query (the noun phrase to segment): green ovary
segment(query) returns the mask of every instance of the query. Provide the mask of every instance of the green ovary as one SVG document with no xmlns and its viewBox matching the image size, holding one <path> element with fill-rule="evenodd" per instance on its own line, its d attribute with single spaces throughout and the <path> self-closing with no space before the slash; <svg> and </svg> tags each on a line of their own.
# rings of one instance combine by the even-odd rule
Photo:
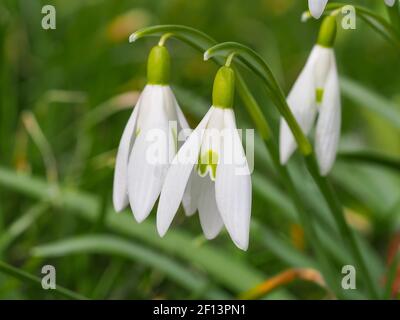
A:
<svg viewBox="0 0 400 320">
<path fill-rule="evenodd" d="M 199 159 L 197 167 L 198 174 L 202 177 L 205 177 L 209 171 L 211 180 L 215 181 L 218 162 L 219 157 L 217 153 L 211 150 L 209 150 L 199 155 Z"/>
</svg>

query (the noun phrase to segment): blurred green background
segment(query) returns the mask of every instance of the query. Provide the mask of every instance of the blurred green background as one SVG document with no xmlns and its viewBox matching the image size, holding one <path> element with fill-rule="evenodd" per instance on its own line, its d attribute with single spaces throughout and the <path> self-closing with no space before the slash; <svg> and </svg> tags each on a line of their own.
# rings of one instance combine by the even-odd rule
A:
<svg viewBox="0 0 400 320">
<path fill-rule="evenodd" d="M 329 297 L 318 272 L 319 266 L 307 242 L 296 212 L 261 143 L 256 145 L 251 239 L 248 253 L 237 250 L 225 231 L 215 240 L 207 242 L 202 235 L 197 216 L 187 218 L 180 212 L 166 237 L 162 240 L 155 232 L 154 213 L 142 224 L 137 224 L 129 211 L 117 215 L 111 208 L 111 196 L 114 159 L 122 132 L 139 93 L 146 83 L 146 61 L 148 52 L 158 39 L 147 38 L 132 44 L 127 43 L 129 35 L 140 28 L 157 24 L 181 24 L 197 28 L 219 41 L 236 41 L 251 46 L 267 60 L 286 94 L 300 72 L 315 41 L 320 21 L 312 20 L 302 24 L 300 18 L 307 5 L 305 0 L 234 0 L 224 1 L 202 0 L 73 0 L 69 1 L 1 0 L 0 5 L 0 260 L 38 277 L 43 264 L 51 264 L 57 268 L 57 284 L 89 298 L 110 299 L 168 299 L 241 297 L 307 299 Z M 342 82 L 343 123 L 340 151 L 368 150 L 400 158 L 400 53 L 358 18 L 356 31 L 339 29 L 336 50 L 338 66 Z M 339 156 L 331 176 L 350 223 L 357 230 L 365 258 L 376 281 L 384 291 L 388 260 L 398 249 L 400 240 L 400 174 L 396 168 L 345 160 Z M 172 85 L 180 104 L 192 126 L 196 125 L 209 106 L 213 77 L 217 67 L 211 62 L 203 62 L 202 54 L 173 39 L 167 42 L 172 58 Z M 290 163 L 290 169 L 310 209 L 315 215 L 323 245 L 341 277 L 341 266 L 351 263 L 348 250 L 343 244 L 323 200 L 305 170 L 300 157 L 296 156 Z M 63 298 L 58 293 L 0 272 L 0 299 Z M 244 70 L 245 79 L 261 105 L 266 106 L 268 117 L 276 134 L 280 118 L 256 78 Z M 43 30 L 41 9 L 46 3 L 56 7 L 56 30 Z M 387 18 L 383 0 L 356 1 Z M 240 127 L 253 127 L 238 97 L 236 103 Z M 278 281 L 277 289 L 265 290 L 249 296 L 249 290 L 264 282 L 268 288 L 271 278 Z M 348 298 L 366 298 L 362 283 L 357 288 Z"/>
</svg>

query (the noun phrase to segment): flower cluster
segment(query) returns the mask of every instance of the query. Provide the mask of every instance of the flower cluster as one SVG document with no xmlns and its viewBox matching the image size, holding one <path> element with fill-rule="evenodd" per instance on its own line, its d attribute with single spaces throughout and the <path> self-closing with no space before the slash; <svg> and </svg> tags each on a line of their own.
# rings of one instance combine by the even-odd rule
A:
<svg viewBox="0 0 400 320">
<path fill-rule="evenodd" d="M 148 84 L 144 89 L 135 107 L 123 133 L 117 154 L 114 179 L 113 202 L 116 211 L 122 211 L 129 203 L 137 221 L 141 222 L 147 217 L 159 198 L 157 214 L 157 228 L 160 235 L 165 235 L 181 203 L 188 217 L 198 211 L 202 229 L 207 240 L 216 237 L 224 225 L 236 245 L 245 251 L 248 247 L 249 229 L 251 209 L 251 178 L 240 136 L 237 131 L 233 104 L 235 77 L 234 71 L 228 66 L 221 67 L 215 78 L 213 92 L 213 102 L 211 108 L 185 142 L 180 147 L 178 137 L 190 128 L 168 84 L 169 80 L 170 59 L 167 49 L 161 44 L 152 49 L 148 62 Z"/>
<path fill-rule="evenodd" d="M 201 226 L 206 239 L 214 239 L 224 226 L 234 243 L 244 251 L 248 248 L 252 197 L 251 174 L 236 123 L 233 107 L 235 82 L 235 71 L 229 66 L 235 51 L 230 54 L 226 65 L 218 70 L 214 82 L 211 108 L 192 132 L 169 85 L 170 61 L 169 54 L 163 40 L 150 51 L 147 70 L 148 83 L 142 92 L 123 133 L 116 158 L 113 195 L 114 209 L 121 212 L 129 203 L 137 221 L 142 222 L 150 213 L 159 199 L 157 211 L 157 231 L 163 237 L 169 228 L 181 204 L 186 215 L 191 216 L 198 212 Z M 334 165 L 340 136 L 341 124 L 341 105 L 339 80 L 334 50 L 337 27 L 336 22 L 336 11 L 323 19 L 317 41 L 313 48 L 306 64 L 287 97 L 287 103 L 294 118 L 282 118 L 280 124 L 280 163 L 286 164 L 297 147 L 293 126 L 289 126 L 287 120 L 292 120 L 306 134 L 310 134 L 315 122 L 314 149 L 321 176 L 327 175 Z M 328 0 L 309 0 L 310 13 L 317 18 L 322 15 Z M 387 5 L 394 6 L 394 1 L 386 1 Z"/>
</svg>

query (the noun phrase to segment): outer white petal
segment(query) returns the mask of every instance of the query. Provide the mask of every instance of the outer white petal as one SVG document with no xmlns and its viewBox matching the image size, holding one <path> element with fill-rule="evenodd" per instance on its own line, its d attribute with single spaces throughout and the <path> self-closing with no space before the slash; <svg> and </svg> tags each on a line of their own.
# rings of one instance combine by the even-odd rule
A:
<svg viewBox="0 0 400 320">
<path fill-rule="evenodd" d="M 197 210 L 197 200 L 199 196 L 199 188 L 197 179 L 199 179 L 200 178 L 196 170 L 192 170 L 192 172 L 187 183 L 182 200 L 182 205 L 184 209 L 186 216 L 191 216 L 195 214 Z"/>
<path fill-rule="evenodd" d="M 178 124 L 179 125 L 178 128 L 185 129 L 190 128 L 190 127 L 175 97 L 170 87 L 167 87 L 168 95 L 169 95 L 172 102 L 177 116 Z"/>
<path fill-rule="evenodd" d="M 321 16 L 323 12 L 328 1 L 329 0 L 308 0 L 309 8 L 310 11 L 312 16 L 317 19 L 319 19 Z"/>
<path fill-rule="evenodd" d="M 287 99 L 288 104 L 295 118 L 305 134 L 308 134 L 314 122 L 316 114 L 316 86 L 314 76 L 314 68 L 315 64 L 318 60 L 320 53 L 319 47 L 315 45 L 305 66 L 290 92 Z M 285 120 L 281 117 L 280 128 L 280 160 L 282 164 L 286 163 L 297 147 L 297 144 L 291 131 Z"/>
<path fill-rule="evenodd" d="M 191 183 L 192 177 L 191 177 L 186 187 L 182 201 L 183 208 L 186 215 L 189 216 L 193 215 L 197 209 L 195 198 L 191 193 L 192 192 Z M 171 89 L 168 87 L 170 98 L 172 100 L 175 110 L 177 118 L 178 124 L 177 129 L 179 133 L 183 129 L 191 129 Z M 178 141 L 178 149 L 182 145 L 182 141 Z"/>
<path fill-rule="evenodd" d="M 386 5 L 391 7 L 395 4 L 396 0 L 385 0 Z"/>
<path fill-rule="evenodd" d="M 142 97 L 141 95 L 128 121 L 121 138 L 116 158 L 113 187 L 113 201 L 114 209 L 118 212 L 122 211 L 128 204 L 128 189 L 127 185 L 128 177 L 128 161 L 135 138 L 135 133 L 137 120 L 139 112 L 140 104 Z"/>
<path fill-rule="evenodd" d="M 232 134 L 223 136 L 223 141 L 220 156 L 220 161 L 217 167 L 216 180 L 215 184 L 217 205 L 223 221 L 234 243 L 242 250 L 247 250 L 249 238 L 249 231 L 251 211 L 252 191 L 250 172 L 249 172 L 242 144 L 238 133 L 236 127 L 234 115 L 232 110 L 226 110 L 225 121 L 225 128 L 228 128 Z M 227 143 L 229 138 L 232 152 L 234 152 L 234 159 L 240 158 L 244 160 L 247 168 L 247 174 L 238 174 L 238 169 L 244 167 L 236 162 L 227 163 Z"/>
<path fill-rule="evenodd" d="M 336 64 L 333 57 L 332 66 L 328 76 L 323 99 L 319 114 L 316 131 L 315 146 L 317 158 L 321 174 L 326 175 L 332 167 L 335 160 L 340 135 L 341 121 L 341 107 L 339 83 Z"/>
<path fill-rule="evenodd" d="M 214 109 L 212 106 L 197 127 L 178 152 L 169 169 L 162 189 L 157 212 L 157 229 L 161 237 L 164 236 L 168 229 L 178 209 L 183 197 L 185 189 L 194 166 L 197 161 L 198 155 L 200 151 L 201 141 L 206 127 L 210 117 L 212 114 Z"/>
<path fill-rule="evenodd" d="M 144 96 L 141 105 L 141 114 L 147 112 L 147 116 L 143 117 L 139 133 L 133 146 L 128 166 L 128 188 L 129 200 L 134 216 L 138 222 L 142 222 L 149 214 L 160 193 L 163 182 L 169 165 L 168 161 L 169 145 L 167 139 L 169 138 L 168 119 L 165 108 L 165 100 L 163 94 L 162 86 L 152 86 L 149 91 L 148 95 Z"/>
</svg>

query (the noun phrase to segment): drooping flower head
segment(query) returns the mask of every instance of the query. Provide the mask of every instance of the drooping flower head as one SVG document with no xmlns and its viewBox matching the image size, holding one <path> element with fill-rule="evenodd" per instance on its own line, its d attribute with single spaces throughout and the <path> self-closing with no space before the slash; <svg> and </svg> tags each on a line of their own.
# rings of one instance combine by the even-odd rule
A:
<svg viewBox="0 0 400 320">
<path fill-rule="evenodd" d="M 305 66 L 290 92 L 287 101 L 290 108 L 303 131 L 308 134 L 312 128 L 316 117 L 318 117 L 315 133 L 315 151 L 321 175 L 326 175 L 333 166 L 336 155 L 340 133 L 341 123 L 341 107 L 339 83 L 337 71 L 335 55 L 333 49 L 336 33 L 336 21 L 334 16 L 330 16 L 325 18 L 321 26 L 320 32 L 317 43 L 314 47 Z M 297 147 L 295 140 L 285 120 L 281 118 L 280 135 L 280 159 L 282 164 L 286 163 Z"/>
<path fill-rule="evenodd" d="M 114 209 L 118 212 L 122 210 L 130 203 L 134 216 L 138 222 L 143 221 L 149 214 L 160 193 L 169 164 L 170 160 L 177 150 L 176 134 L 183 128 L 188 128 L 187 122 L 179 106 L 169 85 L 170 59 L 167 49 L 162 45 L 158 45 L 151 50 L 148 60 L 148 66 L 147 70 L 148 82 L 141 94 L 124 130 L 117 153 L 114 177 L 113 198 Z"/>
<path fill-rule="evenodd" d="M 248 245 L 251 208 L 251 181 L 250 172 L 236 125 L 234 112 L 232 108 L 234 92 L 234 71 L 226 66 L 219 69 L 214 82 L 213 95 L 213 104 L 207 113 L 178 152 L 169 168 L 161 194 L 157 214 L 157 228 L 160 235 L 164 237 L 177 211 L 182 200 L 186 201 L 186 213 L 193 214 L 197 209 L 199 213 L 200 223 L 206 238 L 211 239 L 217 236 L 224 224 L 236 246 L 243 250 L 247 249 Z"/>
<path fill-rule="evenodd" d="M 311 14 L 314 18 L 319 19 L 321 16 L 325 8 L 328 1 L 329 0 L 308 0 L 309 9 Z"/>
<path fill-rule="evenodd" d="M 327 4 L 328 0 L 308 0 L 309 10 L 311 14 L 314 18 L 319 19 L 323 13 Z M 384 0 L 386 5 L 392 7 L 393 7 L 396 2 L 396 0 Z"/>
<path fill-rule="evenodd" d="M 385 0 L 385 3 L 386 5 L 391 7 L 394 6 L 394 5 L 396 1 L 397 0 Z"/>
</svg>

